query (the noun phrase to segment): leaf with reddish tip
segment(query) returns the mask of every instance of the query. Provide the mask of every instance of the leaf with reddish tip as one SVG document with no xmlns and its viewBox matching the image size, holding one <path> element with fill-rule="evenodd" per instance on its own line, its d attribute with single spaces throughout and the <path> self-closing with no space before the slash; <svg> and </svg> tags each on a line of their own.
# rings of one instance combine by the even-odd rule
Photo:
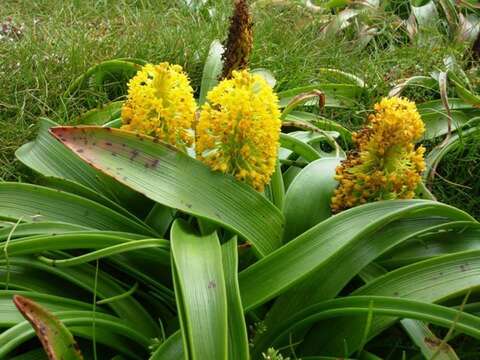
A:
<svg viewBox="0 0 480 360">
<path fill-rule="evenodd" d="M 30 322 L 43 346 L 44 349 L 50 360 L 83 360 L 83 357 L 72 335 L 69 331 L 57 318 L 35 302 L 25 297 L 16 294 L 13 298 L 13 302 L 25 318 Z"/>
<path fill-rule="evenodd" d="M 58 127 L 50 129 L 51 133 L 65 145 L 92 166 L 151 199 L 167 206 L 219 224 L 233 231 L 249 241 L 258 255 L 262 257 L 280 247 L 284 222 L 283 214 L 263 196 L 244 183 L 239 182 L 231 176 L 212 171 L 203 164 L 171 146 L 152 138 L 115 129 L 88 126 L 86 127 Z"/>
</svg>

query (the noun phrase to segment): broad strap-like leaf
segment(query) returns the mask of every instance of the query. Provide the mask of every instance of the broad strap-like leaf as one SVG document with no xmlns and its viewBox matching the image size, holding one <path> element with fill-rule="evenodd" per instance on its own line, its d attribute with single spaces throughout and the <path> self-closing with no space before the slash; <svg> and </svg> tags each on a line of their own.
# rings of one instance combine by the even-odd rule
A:
<svg viewBox="0 0 480 360">
<path fill-rule="evenodd" d="M 425 133 L 423 137 L 424 140 L 430 140 L 448 133 L 448 123 L 449 115 L 444 109 L 443 111 L 427 112 L 421 112 L 420 114 L 422 119 L 425 124 Z M 454 131 L 459 129 L 463 127 L 468 121 L 470 117 L 462 111 L 456 110 L 450 111 L 451 121 L 451 130 Z"/>
<path fill-rule="evenodd" d="M 38 235 L 51 235 L 62 234 L 72 232 L 83 231 L 87 231 L 90 229 L 88 227 L 72 224 L 60 222 L 41 222 L 39 223 L 26 223 L 12 224 L 4 227 L 0 229 L 0 241 L 8 240 L 8 238 L 12 239 L 16 238 L 33 236 Z"/>
<path fill-rule="evenodd" d="M 68 297 L 74 292 L 80 298 L 87 296 L 91 298 L 95 290 L 98 300 L 110 298 L 124 293 L 128 290 L 118 284 L 116 279 L 102 269 L 96 271 L 96 267 L 88 264 L 75 267 L 56 268 L 45 264 L 31 256 L 27 257 L 14 256 L 4 260 L 0 260 L 0 286 L 6 287 L 8 283 L 10 288 L 23 288 L 59 296 Z M 157 323 L 142 305 L 132 296 L 128 296 L 109 303 L 105 306 L 109 308 L 131 328 L 149 337 L 157 337 L 160 331 Z M 98 280 L 95 288 L 95 276 Z"/>
<path fill-rule="evenodd" d="M 141 69 L 143 62 L 140 64 L 134 59 L 115 59 L 102 62 L 91 67 L 72 82 L 65 92 L 63 96 L 67 99 L 73 94 L 79 90 L 90 87 L 97 91 L 102 89 L 105 79 L 111 78 L 113 76 L 127 80 L 131 77 L 135 75 L 137 71 Z"/>
<path fill-rule="evenodd" d="M 304 159 L 309 162 L 314 161 L 321 158 L 321 154 L 317 151 L 310 145 L 308 143 L 304 142 L 289 134 L 281 133 L 280 136 L 280 144 L 282 148 L 288 149 L 300 156 Z"/>
<path fill-rule="evenodd" d="M 267 257 L 258 261 L 240 273 L 239 278 L 242 300 L 245 308 L 249 309 L 262 304 L 304 280 L 324 267 L 334 265 L 332 256 L 338 257 L 337 264 L 341 264 L 345 257 L 350 256 L 350 251 L 355 247 L 365 249 L 365 242 L 369 242 L 371 235 L 397 220 L 411 216 L 416 217 L 420 216 L 431 217 L 424 226 L 437 225 L 442 219 L 436 216 L 458 220 L 473 220 L 468 214 L 447 205 L 425 200 L 400 200 L 378 202 L 365 205 L 348 210 L 327 219 L 299 236 Z M 341 289 L 336 288 L 340 284 L 344 284 L 350 279 L 342 279 L 342 282 L 335 285 L 328 292 L 334 294 Z M 383 238 L 384 251 L 394 244 Z M 355 259 L 357 265 L 367 261 L 366 265 L 371 261 Z M 414 232 L 420 231 L 422 227 L 413 226 Z M 324 274 L 328 278 L 331 274 L 330 270 Z M 319 282 L 311 291 L 317 291 Z M 351 276 L 355 276 L 349 272 L 343 272 Z M 314 301 L 309 298 L 302 300 Z M 409 229 L 407 227 L 406 238 Z M 338 265 L 330 269 L 334 270 Z M 289 311 L 286 307 L 283 311 Z"/>
<path fill-rule="evenodd" d="M 84 311 L 76 310 L 78 311 L 59 311 L 52 314 L 63 323 L 76 338 L 83 338 L 91 340 L 95 337 L 96 342 L 116 350 L 119 353 L 127 355 L 130 358 L 137 360 L 144 360 L 147 354 L 147 350 L 151 343 L 151 339 L 143 334 L 134 329 L 117 317 L 100 312 Z M 0 334 L 0 359 L 10 359 L 11 352 L 21 346 L 27 341 L 35 337 L 35 332 L 28 321 L 24 321 Z M 92 326 L 95 322 L 95 328 Z"/>
<path fill-rule="evenodd" d="M 205 236 L 196 235 L 184 220 L 176 220 L 172 227 L 171 234 L 172 262 L 174 278 L 174 284 L 184 346 L 186 350 L 186 360 L 220 359 L 227 359 L 228 348 L 228 333 L 227 298 L 222 261 L 222 250 L 217 236 L 215 232 Z"/>
<path fill-rule="evenodd" d="M 480 340 L 480 318 L 470 314 L 462 314 L 457 310 L 446 307 L 423 302 L 393 297 L 373 296 L 349 296 L 318 303 L 286 318 L 276 327 L 276 331 L 267 331 L 262 343 L 258 343 L 252 358 L 260 359 L 258 355 L 269 347 L 278 345 L 279 340 L 287 340 L 289 335 L 309 326 L 318 321 L 331 318 L 333 325 L 336 318 L 347 318 L 351 315 L 357 315 L 358 319 L 364 320 L 361 325 L 365 327 L 365 320 L 370 310 L 375 315 L 391 316 L 423 320 L 449 328 L 453 326 L 458 330 Z M 331 337 L 338 337 L 341 341 L 342 333 L 332 326 L 334 330 L 328 332 Z M 360 327 L 356 329 L 361 337 L 363 333 Z M 324 353 L 319 345 L 317 353 Z"/>
<path fill-rule="evenodd" d="M 124 101 L 113 101 L 99 108 L 92 109 L 84 113 L 77 119 L 77 123 L 92 125 L 103 125 L 106 123 L 116 119 L 120 117 L 121 113 L 121 109 Z"/>
<path fill-rule="evenodd" d="M 223 266 L 227 296 L 228 312 L 228 360 L 249 360 L 249 346 L 247 332 L 240 295 L 238 280 L 238 260 L 237 243 L 236 236 L 222 245 L 222 254 Z"/>
<path fill-rule="evenodd" d="M 462 294 L 469 290 L 480 286 L 480 250 L 474 250 L 450 255 L 442 256 L 410 265 L 391 272 L 373 281 L 356 291 L 351 295 L 368 295 L 397 297 L 431 303 L 438 302 Z M 350 353 L 356 351 L 361 341 L 360 329 L 364 327 L 364 317 L 352 316 L 351 317 L 334 319 L 318 324 L 319 327 L 334 327 L 338 333 L 332 334 L 313 332 L 307 339 L 305 344 L 309 353 L 316 354 L 319 348 L 326 354 L 343 354 L 346 342 Z M 397 318 L 378 316 L 372 320 L 369 338 L 371 338 L 396 322 Z"/>
<path fill-rule="evenodd" d="M 5 182 L 0 184 L 0 218 L 11 220 L 31 223 L 36 222 L 64 222 L 100 230 L 108 230 L 129 232 L 155 236 L 155 231 L 136 219 L 130 218 L 94 201 L 69 193 L 45 187 L 23 183 L 13 183 Z"/>
<path fill-rule="evenodd" d="M 15 153 L 16 157 L 25 165 L 44 176 L 50 176 L 65 179 L 76 182 L 89 188 L 94 191 L 99 193 L 118 203 L 124 207 L 142 214 L 142 210 L 146 213 L 148 209 L 146 198 L 128 188 L 89 166 L 63 146 L 50 135 L 49 128 L 57 125 L 56 123 L 46 118 L 39 119 L 39 129 L 38 134 L 35 140 L 21 146 Z"/>
<path fill-rule="evenodd" d="M 330 204 L 332 195 L 337 183 L 334 178 L 336 166 L 340 163 L 340 159 L 331 158 L 315 160 L 304 168 L 295 178 L 290 185 L 286 195 L 284 211 L 286 222 L 284 237 L 284 241 L 288 241 L 303 233 L 312 227 L 331 216 Z"/>
<path fill-rule="evenodd" d="M 393 269 L 439 256 L 471 250 L 480 250 L 480 223 L 459 221 L 440 225 L 434 227 L 428 232 L 419 235 L 412 238 L 407 242 L 396 247 L 383 255 L 377 261 L 381 266 L 385 266 L 388 269 Z"/>
<path fill-rule="evenodd" d="M 284 220 L 279 210 L 264 197 L 247 185 L 236 181 L 233 177 L 212 171 L 207 167 L 185 154 L 166 144 L 145 136 L 113 129 L 94 127 L 58 127 L 50 130 L 56 137 L 79 156 L 91 165 L 150 198 L 162 204 L 217 223 L 237 233 L 250 242 L 258 255 L 265 256 L 280 246 Z"/>
<path fill-rule="evenodd" d="M 43 346 L 50 360 L 82 360 L 83 357 L 77 344 L 69 330 L 53 315 L 41 306 L 27 298 L 16 294 L 13 298 L 15 305 L 25 318 L 30 322 Z"/>
<path fill-rule="evenodd" d="M 480 126 L 476 126 L 471 128 L 457 133 L 452 136 L 440 147 L 436 147 L 428 153 L 425 159 L 426 167 L 426 171 L 424 171 L 423 176 L 424 181 L 426 182 L 431 179 L 434 174 L 434 172 L 446 154 L 462 145 L 464 141 L 471 137 L 480 135 Z"/>
<path fill-rule="evenodd" d="M 348 212 L 339 213 L 346 216 L 331 229 L 319 226 L 336 218 L 340 220 L 338 215 L 327 220 L 308 231 L 305 235 L 314 229 L 318 230 L 316 237 L 317 245 L 316 251 L 321 253 L 321 257 L 326 256 L 325 260 L 317 263 L 318 268 L 296 286 L 278 298 L 266 317 L 266 326 L 273 328 L 283 318 L 309 305 L 319 301 L 330 299 L 338 295 L 348 282 L 367 265 L 379 256 L 396 245 L 406 241 L 418 233 L 426 232 L 439 224 L 449 222 L 449 218 L 453 220 L 469 219 L 468 215 L 460 211 L 445 205 L 429 201 L 415 200 L 411 201 L 395 201 L 388 203 L 376 203 L 358 208 L 349 210 L 351 216 L 347 216 Z"/>
<path fill-rule="evenodd" d="M 152 355 L 149 360 L 180 360 L 184 359 L 184 356 L 182 340 L 182 335 L 180 331 L 178 331 L 173 334 L 167 339 L 156 349 Z"/>
<path fill-rule="evenodd" d="M 92 304 L 71 299 L 72 298 L 61 297 L 33 291 L 5 290 L 0 290 L 0 327 L 5 328 L 13 326 L 25 320 L 20 312 L 18 312 L 12 300 L 14 295 L 19 295 L 26 297 L 52 312 L 81 310 L 84 311 L 88 311 L 92 309 Z M 100 309 L 96 309 L 100 312 L 104 311 Z"/>
<path fill-rule="evenodd" d="M 210 90 L 217 85 L 222 70 L 223 64 L 222 56 L 224 49 L 222 45 L 218 40 L 214 40 L 211 44 L 203 70 L 200 91 L 198 102 L 200 106 L 205 103 L 207 95 Z"/>
<path fill-rule="evenodd" d="M 429 328 L 429 324 L 419 320 L 407 319 L 400 320 L 400 324 L 412 341 L 420 350 L 423 355 L 426 359 L 431 359 L 434 354 L 437 353 L 436 358 L 439 358 L 436 360 L 460 360 L 451 346 L 447 342 L 443 343 Z M 376 263 L 371 263 L 360 272 L 359 275 L 366 284 L 387 273 L 386 269 Z"/>
<path fill-rule="evenodd" d="M 268 301 L 281 294 L 286 293 L 277 300 L 275 313 L 266 318 L 269 331 L 276 331 L 275 327 L 285 318 L 315 302 L 332 298 L 365 266 L 373 260 L 396 245 L 421 232 L 428 232 L 431 227 L 454 220 L 473 222 L 472 218 L 462 211 L 437 202 L 421 200 L 379 202 L 357 207 L 330 218 L 317 225 L 278 250 L 239 273 L 239 281 L 244 309 L 249 310 Z M 301 284 L 302 292 L 295 294 L 296 287 L 289 291 L 295 284 Z M 172 338 L 168 348 L 172 347 L 174 342 Z M 318 273 L 316 279 L 311 276 Z M 177 350 L 180 345 L 175 343 Z M 308 287 L 308 293 L 304 287 Z"/>
</svg>

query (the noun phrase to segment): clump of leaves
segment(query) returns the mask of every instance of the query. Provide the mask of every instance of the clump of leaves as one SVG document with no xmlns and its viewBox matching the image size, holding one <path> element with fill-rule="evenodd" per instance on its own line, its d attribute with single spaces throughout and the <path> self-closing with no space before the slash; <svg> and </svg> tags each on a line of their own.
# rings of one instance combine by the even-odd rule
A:
<svg viewBox="0 0 480 360">
<path fill-rule="evenodd" d="M 332 216 L 329 205 L 336 185 L 335 168 L 346 155 L 339 138 L 348 144 L 353 137 L 349 130 L 319 113 L 323 109 L 352 108 L 365 92 L 364 81 L 350 74 L 326 69 L 344 81 L 316 84 L 277 93 L 280 125 L 275 169 L 262 192 L 230 174 L 213 170 L 195 158 L 194 152 L 177 148 L 157 138 L 118 129 L 122 124 L 122 101 L 108 103 L 83 115 L 78 121 L 90 126 L 61 126 L 48 119 L 42 119 L 38 138 L 17 150 L 17 159 L 41 175 L 41 184 L 0 182 L 0 281 L 6 289 L 0 291 L 0 323 L 5 330 L 0 335 L 0 357 L 33 356 L 40 350 L 28 342 L 34 335 L 29 323 L 13 310 L 12 296 L 28 297 L 49 323 L 64 331 L 58 345 L 48 356 L 56 360 L 72 340 L 68 333 L 78 338 L 82 353 L 131 359 L 220 359 L 239 360 L 314 356 L 359 357 L 368 349 L 374 337 L 397 325 L 411 338 L 418 356 L 431 356 L 432 348 L 426 339 L 435 338 L 427 324 L 434 324 L 480 340 L 480 319 L 473 307 L 457 296 L 480 289 L 478 270 L 480 264 L 479 223 L 470 215 L 454 207 L 427 199 L 380 201 L 358 206 Z M 132 60 L 116 60 L 96 66 L 74 82 L 66 94 L 67 99 L 81 89 L 102 88 L 105 73 L 132 71 L 143 66 Z M 210 100 L 207 94 L 216 87 L 222 66 L 220 45 L 215 41 L 206 62 L 199 104 Z M 261 90 L 275 83 L 265 70 L 251 71 L 264 77 Z M 265 325 L 249 338 L 247 330 L 259 323 Z M 455 349 L 447 347 L 445 356 L 456 358 Z M 431 153 L 429 165 L 432 169 L 439 157 Z M 238 151 L 235 159 L 240 162 L 247 154 Z"/>
</svg>

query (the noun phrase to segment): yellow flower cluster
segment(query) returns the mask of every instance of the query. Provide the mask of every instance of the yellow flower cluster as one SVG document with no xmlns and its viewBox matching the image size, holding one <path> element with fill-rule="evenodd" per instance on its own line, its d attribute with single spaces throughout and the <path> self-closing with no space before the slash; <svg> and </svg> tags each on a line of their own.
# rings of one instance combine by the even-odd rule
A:
<svg viewBox="0 0 480 360">
<path fill-rule="evenodd" d="M 409 199 L 414 197 L 414 192 L 421 179 L 420 174 L 425 169 L 424 156 L 425 149 L 421 146 L 415 149 L 414 143 L 421 138 L 425 130 L 424 125 L 414 103 L 403 98 L 394 97 L 382 99 L 380 103 L 375 105 L 375 113 L 369 117 L 366 127 L 352 137 L 356 147 L 356 151 L 351 152 L 336 170 L 336 179 L 340 182 L 332 199 L 331 208 L 334 213 L 365 203 L 374 201 L 396 199 Z"/>
<path fill-rule="evenodd" d="M 197 158 L 202 161 L 213 169 L 235 176 L 238 180 L 246 182 L 259 191 L 263 191 L 265 185 L 269 180 L 275 169 L 278 148 L 281 123 L 278 99 L 271 88 L 261 76 L 251 74 L 245 70 L 232 72 L 232 78 L 222 81 L 213 89 L 208 94 L 207 98 L 208 102 L 203 105 L 196 131 L 196 148 Z"/>
<path fill-rule="evenodd" d="M 191 130 L 195 115 L 196 107 L 193 91 L 187 76 L 179 65 L 171 65 L 165 62 L 157 65 L 147 64 L 128 82 L 128 97 L 122 108 L 122 129 L 152 136 L 181 148 L 192 145 L 194 140 L 193 130 Z"/>
</svg>

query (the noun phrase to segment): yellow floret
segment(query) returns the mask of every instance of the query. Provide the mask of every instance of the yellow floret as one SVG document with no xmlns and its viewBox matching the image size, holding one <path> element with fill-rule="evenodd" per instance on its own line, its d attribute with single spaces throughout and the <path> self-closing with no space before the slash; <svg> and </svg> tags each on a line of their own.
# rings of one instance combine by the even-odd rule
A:
<svg viewBox="0 0 480 360">
<path fill-rule="evenodd" d="M 207 98 L 208 102 L 203 105 L 196 131 L 196 148 L 197 158 L 212 168 L 235 176 L 238 180 L 246 182 L 259 191 L 263 191 L 264 187 L 269 181 L 275 169 L 278 148 L 281 123 L 277 96 L 263 78 L 258 75 L 253 75 L 245 71 L 233 71 L 231 79 L 221 81 L 216 87 L 209 92 Z"/>
<path fill-rule="evenodd" d="M 192 145 L 194 140 L 192 125 L 195 116 L 196 104 L 193 95 L 193 91 L 187 76 L 179 65 L 171 65 L 165 62 L 157 65 L 147 64 L 128 82 L 128 97 L 122 108 L 122 129 L 152 136 L 181 148 Z"/>
<path fill-rule="evenodd" d="M 415 149 L 414 142 L 420 139 L 425 130 L 424 125 L 414 103 L 402 98 L 393 97 L 388 99 L 384 98 L 381 102 L 375 105 L 375 113 L 369 117 L 366 127 L 354 135 L 353 140 L 358 150 L 351 152 L 338 168 L 336 178 L 340 183 L 333 196 L 331 206 L 333 212 L 338 212 L 363 203 L 382 200 L 414 198 L 414 192 L 421 180 L 421 173 L 425 168 L 424 155 L 425 149 L 421 146 Z"/>
</svg>

